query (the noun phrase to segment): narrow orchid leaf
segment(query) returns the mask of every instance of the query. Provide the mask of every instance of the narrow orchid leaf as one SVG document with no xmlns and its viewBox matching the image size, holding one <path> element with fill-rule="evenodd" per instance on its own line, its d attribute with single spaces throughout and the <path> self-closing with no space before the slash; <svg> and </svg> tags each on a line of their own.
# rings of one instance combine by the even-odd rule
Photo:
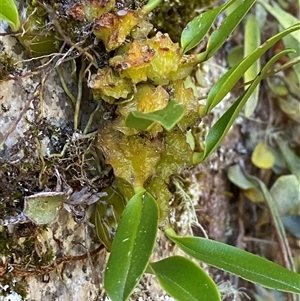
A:
<svg viewBox="0 0 300 301">
<path fill-rule="evenodd" d="M 152 196 L 144 190 L 135 194 L 127 204 L 123 213 L 112 245 L 112 249 L 105 272 L 104 279 L 104 285 L 106 292 L 112 301 L 124 301 L 128 299 L 133 290 L 140 280 L 148 264 L 148 262 L 153 250 L 158 228 L 158 208 L 156 202 Z"/>
<path fill-rule="evenodd" d="M 231 0 L 216 8 L 210 10 L 201 14 L 188 23 L 182 33 L 181 38 L 181 46 L 185 53 L 190 50 L 197 46 L 204 38 L 215 21 L 218 15 L 224 11 L 227 7 L 237 0 Z"/>
<path fill-rule="evenodd" d="M 156 276 L 163 289 L 174 298 L 179 301 L 200 301 L 204 300 L 215 301 L 221 301 L 220 294 L 216 285 L 206 272 L 196 264 L 187 258 L 180 256 L 174 256 L 167 258 L 149 265 L 151 269 Z"/>
<path fill-rule="evenodd" d="M 277 54 L 269 60 L 260 73 L 251 84 L 248 88 L 235 102 L 221 117 L 213 126 L 210 130 L 206 138 L 204 152 L 195 154 L 193 159 L 194 163 L 198 163 L 202 162 L 207 159 L 212 152 L 218 147 L 222 140 L 229 130 L 236 118 L 239 113 L 254 90 L 259 83 L 264 77 L 272 65 L 277 61 L 279 57 L 288 53 L 293 50 L 284 50 Z"/>
<path fill-rule="evenodd" d="M 249 281 L 257 283 L 268 288 L 294 293 L 300 293 L 300 275 L 268 260 L 238 248 L 219 242 L 204 238 L 187 236 L 183 237 L 177 236 L 173 229 L 170 228 L 165 230 L 166 235 L 180 248 L 186 253 L 199 260 L 223 270 L 239 276 Z"/>
<path fill-rule="evenodd" d="M 264 183 L 259 179 L 256 177 L 249 175 L 245 174 L 249 180 L 258 185 L 261 190 L 263 194 L 270 211 L 272 220 L 276 230 L 278 239 L 280 243 L 280 248 L 282 248 L 282 252 L 285 256 L 284 260 L 287 266 L 290 270 L 295 271 L 293 260 L 284 228 L 277 209 L 276 204 L 271 194 Z M 299 286 L 299 291 L 300 289 L 300 284 Z"/>
<path fill-rule="evenodd" d="M 20 25 L 20 23 L 18 11 L 16 6 L 14 2 L 14 0 L 1 0 L 0 5 L 0 19 L 4 20 L 4 21 L 8 22 L 11 27 L 13 31 L 17 31 L 19 29 Z"/>
<path fill-rule="evenodd" d="M 254 4 L 256 0 L 246 0 L 241 4 L 230 14 L 226 17 L 218 29 L 215 30 L 211 35 L 208 41 L 207 47 L 205 53 L 205 61 L 209 58 L 222 46 L 229 36 L 239 24 L 246 14 Z"/>
<path fill-rule="evenodd" d="M 272 16 L 276 18 L 279 23 L 284 27 L 282 28 L 287 28 L 295 24 L 299 24 L 299 19 L 286 11 L 280 8 L 280 6 L 275 2 L 271 4 L 273 5 L 268 4 L 267 1 L 261 0 L 259 2 Z M 290 34 L 299 44 L 300 42 L 300 35 L 295 32 L 294 32 Z"/>
<path fill-rule="evenodd" d="M 213 86 L 208 95 L 207 101 L 205 109 L 205 114 L 209 113 L 213 109 L 232 89 L 254 62 L 258 59 L 269 49 L 277 42 L 287 35 L 300 29 L 300 24 L 296 24 L 277 34 L 270 38 L 253 52 L 245 58 L 237 65 L 232 68 L 219 79 Z"/>
<path fill-rule="evenodd" d="M 246 22 L 245 26 L 244 39 L 244 58 L 256 50 L 259 46 L 261 42 L 260 35 L 260 30 L 259 26 L 258 21 L 254 15 L 249 15 Z M 245 105 L 245 116 L 248 118 L 253 114 L 257 105 L 259 93 L 259 84 L 254 91 Z M 260 69 L 260 59 L 257 59 L 252 65 L 244 74 L 244 83 L 249 82 L 253 80 L 257 75 Z M 249 86 L 245 86 L 245 90 L 246 88 Z"/>
</svg>

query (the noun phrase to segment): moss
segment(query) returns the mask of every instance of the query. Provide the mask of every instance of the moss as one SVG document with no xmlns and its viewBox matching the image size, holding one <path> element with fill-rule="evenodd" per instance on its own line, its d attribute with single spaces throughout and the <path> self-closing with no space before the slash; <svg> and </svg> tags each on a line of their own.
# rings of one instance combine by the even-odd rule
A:
<svg viewBox="0 0 300 301">
<path fill-rule="evenodd" d="M 32 265 L 38 269 L 42 266 L 49 265 L 53 260 L 53 253 L 50 249 L 41 254 L 37 254 L 36 243 L 36 239 L 33 235 L 38 231 L 24 231 L 24 228 L 32 228 L 32 224 L 26 225 L 16 226 L 13 234 L 8 232 L 7 228 L 3 227 L 0 233 L 0 253 L 2 261 L 3 262 L 8 265 L 1 276 L 0 279 L 0 295 L 5 296 L 14 292 L 18 294 L 23 298 L 26 298 L 26 284 L 18 278 L 16 281 L 16 276 L 22 276 L 22 269 L 26 275 L 26 265 Z M 20 275 L 14 271 L 14 265 L 18 265 L 18 270 Z M 28 237 L 22 237 L 25 233 Z"/>
<path fill-rule="evenodd" d="M 8 235 L 7 233 L 3 228 L 1 232 L 0 230 L 0 253 L 2 256 L 6 256 L 10 254 L 11 254 L 11 250 L 13 247 L 14 243 L 12 238 L 8 237 Z"/>
<path fill-rule="evenodd" d="M 151 23 L 160 31 L 168 33 L 171 38 L 174 42 L 179 42 L 182 30 L 184 29 L 188 22 L 192 20 L 197 14 L 197 10 L 210 6 L 216 1 L 212 0 L 192 0 L 188 1 L 184 0 L 166 0 L 155 10 L 151 19 Z"/>
<path fill-rule="evenodd" d="M 16 70 L 15 65 L 14 67 L 15 61 L 5 50 L 4 52 L 3 46 L 2 48 L 0 44 L 1 53 L 0 51 L 0 81 L 5 79 Z"/>
<path fill-rule="evenodd" d="M 93 177 L 98 177 L 103 168 L 95 169 L 95 161 L 97 158 L 93 161 L 93 156 L 97 155 L 92 152 L 92 139 L 80 139 L 71 141 L 65 153 L 61 156 L 49 158 L 41 156 L 40 144 L 38 142 L 43 138 L 47 137 L 52 138 L 53 145 L 52 152 L 56 151 L 60 152 L 70 138 L 69 133 L 69 128 L 58 128 L 49 124 L 43 120 L 38 120 L 31 123 L 28 130 L 23 137 L 11 152 L 11 154 L 20 153 L 24 154 L 22 159 L 12 163 L 0 158 L 0 219 L 4 220 L 14 216 L 23 211 L 24 205 L 24 197 L 31 195 L 40 191 L 47 187 L 54 190 L 56 185 L 57 180 L 55 174 L 55 169 L 60 168 L 64 173 L 64 177 L 73 188 L 84 182 L 91 185 Z M 29 222 L 25 224 L 18 224 L 13 227 L 4 227 L 0 225 L 0 258 L 5 257 L 6 262 L 16 265 L 19 268 L 11 271 L 6 270 L 0 278 L 0 282 L 2 286 L 8 285 L 7 294 L 12 290 L 25 297 L 26 290 L 21 282 L 15 283 L 13 277 L 19 275 L 19 271 L 26 274 L 29 266 L 38 272 L 40 268 L 47 266 L 53 262 L 54 255 L 53 250 L 44 246 L 40 246 L 38 235 L 45 230 L 45 227 L 38 227 Z"/>
<path fill-rule="evenodd" d="M 25 299 L 27 295 L 26 287 L 26 283 L 24 281 L 20 280 L 17 281 L 12 274 L 7 274 L 3 277 L 0 277 L 0 295 L 4 297 L 14 292 L 21 296 L 23 300 L 24 299 Z"/>
</svg>

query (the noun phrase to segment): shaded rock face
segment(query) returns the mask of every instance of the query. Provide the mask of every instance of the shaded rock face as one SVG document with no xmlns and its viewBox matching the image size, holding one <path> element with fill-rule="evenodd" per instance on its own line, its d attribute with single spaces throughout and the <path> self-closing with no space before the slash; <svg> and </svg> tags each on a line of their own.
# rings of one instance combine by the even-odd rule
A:
<svg viewBox="0 0 300 301">
<path fill-rule="evenodd" d="M 42 170 L 42 158 L 47 158 L 50 153 L 61 152 L 61 147 L 66 141 L 66 134 L 71 134 L 74 112 L 72 106 L 61 85 L 57 73 L 53 70 L 46 75 L 42 72 L 35 72 L 37 65 L 35 61 L 26 61 L 25 53 L 17 54 L 18 45 L 15 38 L 7 36 L 0 38 L 2 46 L 2 53 L 9 53 L 16 64 L 14 72 L 0 82 L 0 171 L 1 219 L 5 220 L 11 215 L 16 218 L 18 212 L 23 210 L 23 196 L 35 194 L 45 188 L 43 181 L 39 181 L 39 174 Z M 55 221 L 48 226 L 47 230 L 35 226 L 29 223 L 5 227 L 1 226 L 0 232 L 2 242 L 5 238 L 14 240 L 14 245 L 7 248 L 2 244 L 0 252 L 3 257 L 3 272 L 1 278 L 0 300 L 20 300 L 26 289 L 27 300 L 97 300 L 102 291 L 99 281 L 94 279 L 93 272 L 101 276 L 106 255 L 96 242 L 95 237 L 91 238 L 86 224 L 79 224 L 75 222 L 71 214 L 62 208 Z M 34 238 L 27 259 L 23 258 L 22 249 L 25 243 Z M 31 259 L 29 255 L 40 257 L 37 261 Z M 53 191 L 55 185 L 47 188 Z M 46 79 L 44 83 L 40 82 L 42 78 Z M 65 75 L 70 71 L 64 70 Z M 24 264 L 27 260 L 28 266 Z"/>
<path fill-rule="evenodd" d="M 1 102 L 0 121 L 1 133 L 0 131 L 1 158 L 12 160 L 12 155 L 17 156 L 13 159 L 22 159 L 22 151 L 18 155 L 11 152 L 12 148 L 21 148 L 18 144 L 23 138 L 28 144 L 32 139 L 32 131 L 33 125 L 38 126 L 37 122 L 41 123 L 45 119 L 47 124 L 48 123 L 58 127 L 65 127 L 73 117 L 73 111 L 69 101 L 59 83 L 58 77 L 55 71 L 48 74 L 41 93 L 40 92 L 42 73 L 33 71 L 36 67 L 33 61 L 27 62 L 25 54 L 15 55 L 15 49 L 20 45 L 16 45 L 16 38 L 8 37 L 0 37 L 3 44 L 2 54 L 9 53 L 12 57 L 15 63 L 15 70 L 14 74 L 9 76 L 1 81 Z M 42 147 L 43 151 L 43 155 L 47 155 L 47 140 Z M 41 125 L 37 130 L 44 131 Z"/>
</svg>

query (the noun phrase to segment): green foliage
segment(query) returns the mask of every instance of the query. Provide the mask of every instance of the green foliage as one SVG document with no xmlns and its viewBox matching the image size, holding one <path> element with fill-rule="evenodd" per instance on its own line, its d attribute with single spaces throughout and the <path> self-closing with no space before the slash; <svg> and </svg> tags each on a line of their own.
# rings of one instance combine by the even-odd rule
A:
<svg viewBox="0 0 300 301">
<path fill-rule="evenodd" d="M 163 126 L 163 128 L 169 131 L 181 120 L 184 115 L 184 108 L 173 100 L 171 100 L 165 108 L 161 110 L 145 114 L 135 111 L 130 112 L 125 122 L 125 126 L 135 128 L 139 130 L 146 130 L 155 122 Z"/>
<path fill-rule="evenodd" d="M 201 269 L 198 265 L 184 257 L 178 256 L 174 256 L 149 264 L 150 268 L 156 276 L 164 290 L 177 300 L 188 301 L 196 301 L 200 299 L 205 300 L 216 301 L 221 300 L 219 291 L 216 285 L 203 269 Z"/>
<path fill-rule="evenodd" d="M 208 95 L 206 104 L 205 109 L 205 115 L 209 112 L 229 93 L 239 80 L 244 74 L 252 65 L 259 58 L 269 49 L 277 42 L 281 40 L 285 36 L 291 33 L 300 29 L 300 24 L 296 24 L 281 32 L 275 35 L 262 44 L 262 45 L 246 57 L 238 65 L 233 67 L 218 80 L 216 84 L 214 84 Z"/>
<path fill-rule="evenodd" d="M 269 191 L 264 183 L 259 179 L 246 173 L 239 165 L 231 166 L 228 172 L 230 179 L 238 185 L 241 185 L 237 179 L 238 174 L 242 181 L 242 186 L 248 190 L 258 189 L 263 196 L 262 201 L 265 201 L 268 208 L 271 214 L 272 223 L 274 226 L 275 231 L 278 238 L 280 251 L 285 254 L 285 265 L 292 271 L 296 271 L 293 258 L 290 250 L 288 241 L 285 232 L 283 221 L 289 221 L 289 222 L 286 228 L 293 231 L 293 227 L 289 228 L 291 220 L 290 218 L 286 219 L 285 214 L 295 208 L 300 204 L 299 197 L 299 184 L 295 176 L 293 175 L 282 176 L 277 179 L 270 191 Z M 293 292 L 299 292 L 294 290 L 290 290 Z M 292 285 L 293 281 L 289 280 Z M 277 281 L 280 277 L 276 277 Z M 296 283 L 300 283 L 297 279 Z M 299 285 L 296 287 L 299 289 Z"/>
<path fill-rule="evenodd" d="M 269 69 L 278 59 L 278 58 L 284 54 L 291 52 L 291 50 L 285 50 L 275 55 L 264 67 L 259 74 L 247 89 L 236 101 L 220 118 L 213 126 L 209 132 L 206 138 L 206 142 L 204 152 L 199 154 L 195 153 L 194 156 L 194 162 L 198 163 L 202 162 L 208 158 L 217 147 L 218 147 L 222 140 L 229 130 L 234 121 L 237 117 L 239 113 L 259 83 L 264 77 Z M 217 81 L 216 85 L 219 83 Z"/>
<path fill-rule="evenodd" d="M 163 1 L 163 4 L 159 5 L 157 9 L 154 11 L 153 16 L 150 16 L 150 20 L 154 27 L 161 31 L 168 33 L 173 41 L 178 42 L 180 41 L 181 32 L 185 29 L 187 23 L 195 17 L 197 16 L 197 11 L 209 8 L 209 7 L 213 6 L 216 1 L 214 0 L 188 0 L 190 1 L 182 0 L 169 0 L 167 1 Z M 151 2 L 156 2 L 154 1 L 148 1 Z"/>
<path fill-rule="evenodd" d="M 299 183 L 300 183 L 300 158 L 293 150 L 292 151 L 288 145 L 287 141 L 280 137 L 277 138 L 277 143 L 280 150 L 291 172 L 291 173 L 295 175 Z"/>
<path fill-rule="evenodd" d="M 255 16 L 250 14 L 246 20 L 245 29 L 244 52 L 244 56 L 246 56 L 254 51 L 258 48 L 261 42 L 260 35 L 260 30 L 258 22 Z M 245 116 L 250 117 L 253 113 L 256 107 L 258 101 L 259 93 L 259 84 L 245 105 Z M 260 68 L 260 58 L 244 73 L 244 82 L 246 83 L 252 81 L 256 76 L 259 72 Z M 245 90 L 247 87 L 245 85 Z"/>
<path fill-rule="evenodd" d="M 105 163 L 111 165 L 114 176 L 113 186 L 104 190 L 108 195 L 107 200 L 97 202 L 92 220 L 98 237 L 111 252 L 104 275 L 104 288 L 112 301 L 126 301 L 146 271 L 154 273 L 165 290 L 177 300 L 220 300 L 220 295 L 213 281 L 203 270 L 190 260 L 177 256 L 150 263 L 150 258 L 154 248 L 159 224 L 163 225 L 169 213 L 169 202 L 172 194 L 169 189 L 172 183 L 172 176 L 195 164 L 205 161 L 218 147 L 247 101 L 275 63 L 283 55 L 291 53 L 290 49 L 281 51 L 272 57 L 260 71 L 257 62 L 272 46 L 286 36 L 300 29 L 300 23 L 291 26 L 270 38 L 259 47 L 257 35 L 254 46 L 246 51 L 247 56 L 219 79 L 209 92 L 205 106 L 201 107 L 192 89 L 186 85 L 186 81 L 197 64 L 211 58 L 222 46 L 228 37 L 242 21 L 256 0 L 245 0 L 240 4 L 232 0 L 203 13 L 188 23 L 181 35 L 181 45 L 172 41 L 168 34 L 157 32 L 153 37 L 148 37 L 151 27 L 146 21 L 146 15 L 158 5 L 161 0 L 153 0 L 141 9 L 115 11 L 115 1 L 108 1 L 105 7 L 92 0 L 76 6 L 75 18 L 81 18 L 93 23 L 92 34 L 102 42 L 110 57 L 103 68 L 91 69 L 93 74 L 88 79 L 88 87 L 92 90 L 94 98 L 112 109 L 114 117 L 100 124 L 97 145 L 105 158 Z M 298 274 L 250 253 L 209 239 L 177 236 L 172 229 L 166 229 L 165 234 L 186 253 L 197 259 L 264 286 L 288 292 L 300 293 Z M 250 82 L 244 91 L 208 132 L 203 149 L 197 141 L 196 131 L 199 118 L 210 113 L 235 86 L 245 73 Z M 52 32 L 45 42 L 42 36 L 34 36 L 41 28 L 33 31 L 34 38 L 28 41 L 26 35 L 21 42 L 35 56 L 55 51 L 59 42 Z M 259 186 L 270 207 L 274 209 L 268 193 L 259 181 L 245 176 L 243 186 Z M 206 50 L 197 55 L 186 55 L 195 47 L 209 34 Z M 219 27 L 210 33 L 216 18 L 228 8 L 231 9 Z M 285 242 L 284 230 L 278 215 L 273 210 L 277 225 L 283 242 Z M 57 195 L 51 211 L 55 211 L 61 204 L 63 195 Z M 12 26 L 19 27 L 18 20 L 3 15 Z M 31 211 L 29 206 L 26 213 L 34 214 L 33 220 L 38 224 L 40 215 Z M 69 44 L 89 57 L 84 50 L 67 40 Z M 48 17 L 45 13 L 38 21 L 42 24 Z M 252 27 L 253 18 L 249 17 L 247 28 Z M 49 40 L 55 49 L 47 49 Z M 45 198 L 31 201 L 46 202 Z M 295 175 L 299 176 L 295 168 L 291 166 Z M 256 107 L 253 103 L 250 112 Z M 294 164 L 290 158 L 288 164 Z M 92 57 L 90 67 L 94 63 Z"/>
<path fill-rule="evenodd" d="M 284 249 L 284 254 L 286 254 L 287 260 L 287 266 L 293 271 L 295 271 L 294 262 L 293 264 L 293 259 L 289 250 L 288 243 L 285 231 L 278 212 L 276 205 L 272 196 L 268 190 L 266 186 L 262 181 L 255 177 L 247 175 L 248 178 L 253 182 L 258 185 L 264 196 L 264 198 L 266 202 L 271 213 L 272 218 L 272 222 L 274 223 L 276 229 L 280 247 Z M 298 287 L 298 291 L 291 291 L 299 293 L 300 291 L 299 284 Z M 298 273 L 298 277 L 300 278 L 300 275 Z M 299 279 L 297 280 L 298 284 L 300 279 Z"/>
<path fill-rule="evenodd" d="M 18 39 L 26 49 L 32 56 L 37 57 L 54 53 L 58 51 L 61 43 L 61 41 L 55 30 L 49 28 L 45 28 L 45 23 L 46 25 L 49 17 L 47 11 L 32 0 L 32 4 L 26 4 L 23 14 L 26 17 L 21 27 L 24 28 L 25 33 L 19 36 Z"/>
<path fill-rule="evenodd" d="M 20 27 L 20 23 L 18 11 L 16 6 L 14 2 L 14 0 L 1 0 L 0 7 L 0 19 L 4 20 L 4 21 L 8 22 L 11 27 L 13 31 L 17 31 Z"/>
<path fill-rule="evenodd" d="M 205 52 L 198 55 L 200 62 L 206 60 L 212 56 L 225 42 L 228 37 L 233 31 L 241 21 L 246 14 L 248 12 L 255 2 L 255 0 L 245 0 L 242 4 L 238 6 L 225 18 L 220 27 L 213 31 L 213 32 L 209 38 Z"/>
<path fill-rule="evenodd" d="M 116 232 L 105 276 L 105 288 L 112 300 L 127 300 L 148 265 L 147 271 L 152 271 L 169 294 L 180 300 L 221 300 L 210 279 L 206 274 L 200 285 L 193 282 L 195 278 L 202 279 L 203 271 L 189 260 L 178 257 L 164 259 L 156 263 L 148 263 L 154 244 L 156 232 L 146 227 L 160 216 L 161 220 L 167 215 L 168 189 L 166 185 L 170 180 L 171 174 L 178 174 L 183 168 L 206 160 L 219 145 L 248 99 L 277 60 L 292 50 L 283 50 L 268 61 L 261 71 L 257 70 L 252 81 L 242 94 L 210 130 L 206 138 L 204 149 L 193 151 L 184 132 L 183 121 L 188 117 L 189 124 L 193 127 L 196 120 L 189 117 L 195 114 L 206 115 L 217 105 L 264 53 L 285 36 L 299 29 L 299 25 L 295 25 L 274 36 L 259 47 L 254 47 L 242 61 L 227 72 L 211 89 L 205 107 L 201 108 L 194 105 L 194 97 L 182 83 L 176 84 L 189 75 L 193 66 L 215 54 L 254 4 L 255 0 L 247 0 L 233 9 L 220 26 L 211 34 L 205 51 L 196 56 L 183 56 L 183 54 L 194 48 L 208 33 L 218 15 L 236 1 L 231 1 L 202 14 L 188 24 L 181 36 L 181 49 L 170 41 L 167 35 L 158 34 L 153 38 L 133 41 L 121 49 L 110 61 L 110 71 L 115 77 L 106 88 L 118 90 L 118 86 L 111 83 L 126 79 L 136 85 L 135 92 L 129 89 L 124 96 L 119 95 L 118 99 L 126 98 L 133 93 L 130 101 L 119 102 L 117 111 L 119 115 L 116 120 L 107 125 L 104 130 L 100 130 L 99 145 L 106 158 L 106 162 L 112 165 L 115 175 L 130 183 L 135 190 L 144 187 L 148 190 L 136 193 L 126 206 Z M 257 256 L 232 247 L 205 239 L 179 237 L 166 230 L 166 234 L 188 254 L 200 260 L 265 286 L 289 292 L 298 292 L 296 284 L 299 279 L 299 275 Z M 111 103 L 116 103 L 115 98 L 109 98 L 105 87 L 97 90 L 97 84 L 102 85 L 103 79 L 94 78 L 93 86 L 95 95 Z M 159 211 L 151 213 L 151 209 L 147 210 L 148 214 L 142 216 L 140 203 L 144 200 L 150 205 L 157 202 Z M 174 90 L 174 100 L 168 98 L 161 86 Z M 212 290 L 206 298 L 203 285 Z M 143 224 L 145 235 L 139 235 L 139 227 Z M 139 262 L 132 254 L 140 254 Z M 157 144 L 159 137 L 163 137 L 161 144 Z M 151 97 L 152 93 L 157 93 L 157 97 Z M 188 276 L 199 274 L 197 278 Z M 188 274 L 183 271 L 183 264 Z M 148 237 L 148 247 L 145 241 Z M 143 145 L 141 149 L 136 145 Z M 138 250 L 143 247 L 143 251 Z"/>
<path fill-rule="evenodd" d="M 39 225 L 46 224 L 50 222 L 55 219 L 59 210 L 62 206 L 63 202 L 67 199 L 67 195 L 62 192 L 43 192 L 25 198 L 24 207 L 24 213 L 30 220 Z"/>
<path fill-rule="evenodd" d="M 205 239 L 182 237 L 175 236 L 167 231 L 167 235 L 188 254 L 193 256 L 200 260 L 240 276 L 250 281 L 257 282 L 265 286 L 291 292 L 300 292 L 296 285 L 300 279 L 298 275 L 284 268 L 257 256 L 232 247 Z M 193 154 L 193 163 L 201 162 L 207 159 L 220 143 L 249 98 L 260 82 L 280 56 L 292 51 L 286 50 L 274 56 L 262 69 L 255 77 L 245 91 L 208 132 L 203 152 Z M 298 24 L 272 37 L 260 47 L 255 47 L 244 60 L 225 74 L 214 86 L 210 92 L 204 110 L 204 115 L 210 112 L 226 95 L 260 57 L 278 41 L 288 34 L 300 28 Z M 198 285 L 188 286 L 193 282 L 187 277 L 183 277 L 182 258 L 167 258 L 157 263 L 150 263 L 149 269 L 156 275 L 164 288 L 172 295 L 179 300 L 198 300 L 206 297 L 199 292 L 195 293 Z M 220 27 L 209 37 L 206 51 L 197 56 L 197 61 L 201 61 L 210 57 L 222 46 L 228 36 L 234 29 L 253 5 L 255 1 L 245 1 L 242 5 L 238 6 L 229 14 Z M 181 42 L 182 52 L 187 52 L 196 46 L 208 32 L 217 16 L 233 2 L 229 1 L 221 6 L 203 14 L 189 23 L 183 32 Z M 176 125 L 182 117 L 179 113 L 173 116 L 168 110 L 172 103 L 171 100 L 164 109 L 148 113 L 144 113 L 136 111 L 130 111 L 125 122 L 125 126 L 134 128 L 139 131 L 148 129 L 155 122 L 163 126 L 168 131 Z M 164 174 L 164 170 L 168 165 L 172 166 L 174 158 L 160 171 L 164 181 L 168 180 L 170 173 Z M 115 248 L 111 254 L 110 265 L 114 262 L 118 266 L 120 258 L 117 259 Z M 139 238 L 131 236 L 131 245 L 140 245 Z M 111 279 L 110 288 L 115 287 L 120 279 L 116 277 Z M 192 262 L 186 260 L 185 268 L 190 267 L 191 271 L 196 268 Z M 120 224 L 117 231 L 122 232 L 129 228 Z M 170 117 L 173 123 L 162 119 L 162 115 Z M 132 286 L 128 286 L 128 291 L 132 291 L 137 282 L 132 282 Z M 155 193 L 155 195 L 161 210 L 160 197 Z M 174 149 L 166 139 L 165 146 Z M 159 160 L 155 171 L 160 172 Z M 198 28 L 201 24 L 206 24 L 199 32 Z M 192 274 L 202 272 L 197 268 Z M 122 294 L 125 301 L 129 294 Z M 123 286 L 127 286 L 127 280 L 122 282 Z M 111 300 L 120 300 L 121 295 Z M 217 294 L 214 300 L 220 300 Z M 146 266 L 146 259 L 142 266 Z M 186 245 L 186 240 L 191 243 Z M 135 197 L 141 197 L 138 193 Z M 165 157 L 162 152 L 161 158 Z M 178 264 L 173 263 L 178 260 Z M 138 278 L 142 275 L 138 273 Z M 148 219 L 150 215 L 145 218 Z"/>
<path fill-rule="evenodd" d="M 300 275 L 285 268 L 258 256 L 237 248 L 215 241 L 198 237 L 180 237 L 176 235 L 172 229 L 166 229 L 165 232 L 169 238 L 179 246 L 183 251 L 197 259 L 209 264 L 237 275 L 252 282 L 256 282 L 266 287 L 280 290 L 288 292 L 300 293 L 300 289 L 299 285 L 300 279 Z"/>
<path fill-rule="evenodd" d="M 186 27 L 183 31 L 181 37 L 181 46 L 185 53 L 197 46 L 205 37 L 212 26 L 218 15 L 224 11 L 229 5 L 236 0 L 231 0 L 218 7 L 203 13 L 198 16 L 188 23 Z"/>
<path fill-rule="evenodd" d="M 276 3 L 272 3 L 272 6 L 267 3 L 268 2 L 263 1 L 259 1 L 259 2 L 269 13 L 275 17 L 278 21 L 285 29 L 299 23 L 299 19 L 298 19 L 286 11 L 280 8 L 280 6 Z M 299 44 L 300 42 L 300 37 L 298 33 L 292 31 L 291 35 Z"/>
<path fill-rule="evenodd" d="M 115 237 L 112 246 L 112 251 L 108 261 L 105 273 L 104 283 L 107 294 L 113 300 L 127 300 L 133 290 L 138 283 L 146 268 L 153 249 L 156 237 L 158 224 L 158 208 L 156 202 L 151 195 L 143 190 L 139 191 L 141 192 L 136 193 L 128 203 L 124 211 Z"/>
</svg>

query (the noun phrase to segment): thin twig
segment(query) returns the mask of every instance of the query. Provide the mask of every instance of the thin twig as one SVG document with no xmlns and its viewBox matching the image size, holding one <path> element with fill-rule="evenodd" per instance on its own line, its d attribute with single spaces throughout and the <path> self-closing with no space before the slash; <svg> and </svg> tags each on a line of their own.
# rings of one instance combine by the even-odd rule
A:
<svg viewBox="0 0 300 301">
<path fill-rule="evenodd" d="M 84 135 L 88 133 L 90 129 L 90 127 L 93 121 L 93 119 L 95 115 L 99 110 L 101 106 L 101 102 L 99 101 L 96 107 L 90 115 L 87 123 L 83 132 Z"/>
<path fill-rule="evenodd" d="M 70 98 L 73 106 L 75 108 L 76 103 L 76 99 L 75 97 L 70 91 L 66 84 L 64 77 L 62 73 L 62 69 L 60 65 L 56 68 L 58 74 L 63 88 L 68 97 Z"/>
<path fill-rule="evenodd" d="M 82 97 L 82 93 L 83 79 L 85 71 L 85 68 L 86 64 L 84 59 L 82 59 L 82 64 L 78 79 L 77 92 L 77 97 L 75 106 L 74 119 L 74 130 L 75 132 L 78 128 L 79 119 L 80 109 Z"/>
<path fill-rule="evenodd" d="M 42 3 L 40 3 L 48 13 L 51 18 L 51 20 L 55 27 L 57 31 L 63 39 L 68 45 L 72 46 L 76 49 L 81 53 L 85 55 L 89 59 L 90 63 L 84 72 L 84 74 L 86 73 L 93 64 L 94 63 L 94 59 L 92 55 L 85 49 L 79 46 L 72 41 L 69 36 L 66 35 L 61 27 L 53 9 L 49 7 L 49 6 Z"/>
<path fill-rule="evenodd" d="M 49 273 L 59 266 L 61 264 L 67 263 L 68 262 L 85 260 L 88 256 L 92 256 L 97 254 L 102 250 L 104 249 L 104 245 L 100 245 L 99 247 L 92 251 L 88 253 L 82 254 L 84 255 L 72 256 L 65 256 L 57 260 L 50 265 L 46 266 L 42 266 L 41 268 L 37 269 L 36 267 L 30 266 L 26 267 L 25 269 L 16 264 L 13 264 L 13 269 L 12 273 L 16 276 L 22 277 L 29 276 L 39 276 L 44 275 Z"/>
</svg>

